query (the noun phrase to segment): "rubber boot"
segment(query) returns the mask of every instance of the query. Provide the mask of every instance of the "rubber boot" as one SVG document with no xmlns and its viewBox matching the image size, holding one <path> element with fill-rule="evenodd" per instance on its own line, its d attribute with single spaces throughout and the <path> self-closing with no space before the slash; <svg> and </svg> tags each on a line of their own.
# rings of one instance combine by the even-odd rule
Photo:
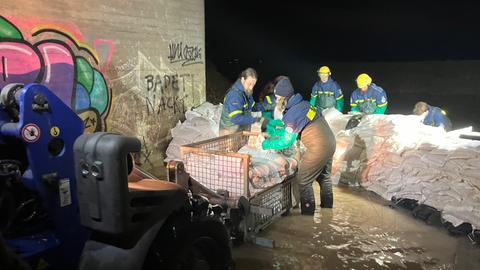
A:
<svg viewBox="0 0 480 270">
<path fill-rule="evenodd" d="M 301 214 L 304 215 L 314 215 L 315 211 L 315 202 L 310 200 L 307 200 L 302 198 L 300 199 L 301 205 Z"/>
<path fill-rule="evenodd" d="M 321 194 L 321 202 L 320 207 L 323 208 L 332 208 L 333 206 L 333 194 Z"/>
</svg>

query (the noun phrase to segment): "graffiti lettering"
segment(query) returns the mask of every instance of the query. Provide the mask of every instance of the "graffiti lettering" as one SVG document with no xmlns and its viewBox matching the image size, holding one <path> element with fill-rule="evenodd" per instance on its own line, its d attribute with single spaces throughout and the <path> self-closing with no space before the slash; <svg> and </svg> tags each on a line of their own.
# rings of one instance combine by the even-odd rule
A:
<svg viewBox="0 0 480 270">
<path fill-rule="evenodd" d="M 83 120 L 84 124 L 85 131 L 89 133 L 100 131 L 102 131 L 102 120 L 99 112 L 95 109 L 90 108 L 83 111 L 77 112 L 78 116 Z"/>
<path fill-rule="evenodd" d="M 83 118 L 84 126 L 86 129 L 94 127 L 96 127 L 96 119 L 94 118 L 90 118 L 88 117 L 84 119 Z"/>
<path fill-rule="evenodd" d="M 170 61 L 170 63 L 174 63 L 181 62 L 183 67 L 185 66 L 202 63 L 202 59 L 201 48 L 198 46 L 190 46 L 181 42 L 179 43 L 173 43 L 169 44 L 169 54 L 168 58 Z"/>
<path fill-rule="evenodd" d="M 166 89 L 171 88 L 175 93 L 179 91 L 178 80 L 178 75 L 174 74 L 176 75 L 165 75 L 163 76 L 159 75 L 153 76 L 155 75 L 149 75 L 145 76 L 146 83 L 147 87 L 147 91 L 149 91 L 156 92 L 157 90 L 164 94 Z"/>
<path fill-rule="evenodd" d="M 173 112 L 173 114 L 179 114 L 183 115 L 186 111 L 185 107 L 184 98 L 180 98 L 177 96 L 168 96 L 170 97 L 164 96 L 158 97 L 154 94 L 153 96 L 149 97 L 145 97 L 147 113 L 149 115 L 154 113 L 159 114 L 162 112 L 167 111 Z"/>
</svg>

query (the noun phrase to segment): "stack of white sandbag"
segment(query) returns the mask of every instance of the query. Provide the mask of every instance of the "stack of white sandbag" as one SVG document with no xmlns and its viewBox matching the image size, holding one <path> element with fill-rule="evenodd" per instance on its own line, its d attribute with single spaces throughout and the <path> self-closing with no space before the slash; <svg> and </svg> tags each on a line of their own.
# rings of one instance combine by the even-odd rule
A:
<svg viewBox="0 0 480 270">
<path fill-rule="evenodd" d="M 336 109 L 334 108 L 323 109 L 322 114 L 326 121 L 328 122 L 331 129 L 334 134 L 338 134 L 341 131 L 345 130 L 345 128 L 348 122 L 353 115 L 354 114 L 343 114 Z"/>
<path fill-rule="evenodd" d="M 470 223 L 474 228 L 480 228 L 480 142 L 462 139 L 458 137 L 460 131 L 446 132 L 440 128 L 423 125 L 417 116 L 393 115 L 370 115 L 364 117 L 358 126 L 354 129 L 337 132 L 337 150 L 334 157 L 334 163 L 332 172 L 334 182 L 357 183 L 389 200 L 393 197 L 418 200 L 418 204 L 425 204 L 433 207 L 442 212 L 442 218 L 456 226 L 464 222 Z"/>
<path fill-rule="evenodd" d="M 301 153 L 297 156 L 295 152 L 295 147 L 291 147 L 291 151 L 290 155 L 286 154 L 286 151 L 277 151 L 263 150 L 261 148 L 246 145 L 237 152 L 251 155 L 249 174 L 249 179 L 253 189 L 263 189 L 274 185 L 281 182 L 289 176 L 295 173 L 298 167 L 298 160 L 301 155 Z"/>
<path fill-rule="evenodd" d="M 214 105 L 208 102 L 205 102 L 199 106 L 185 113 L 186 120 L 182 123 L 179 121 L 175 127 L 171 130 L 172 140 L 166 151 L 166 157 L 165 161 L 176 160 L 181 160 L 180 151 L 180 146 L 182 145 L 217 137 L 219 132 L 219 124 L 221 113 L 223 106 L 222 104 Z"/>
</svg>

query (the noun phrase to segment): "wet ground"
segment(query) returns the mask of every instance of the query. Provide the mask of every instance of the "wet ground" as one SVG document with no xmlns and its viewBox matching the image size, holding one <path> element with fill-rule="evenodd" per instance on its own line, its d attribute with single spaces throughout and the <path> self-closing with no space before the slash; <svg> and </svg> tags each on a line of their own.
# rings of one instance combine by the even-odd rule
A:
<svg viewBox="0 0 480 270">
<path fill-rule="evenodd" d="M 402 269 L 480 269 L 480 248 L 475 246 L 465 237 L 455 237 L 448 234 L 447 230 L 440 226 L 430 225 L 413 217 L 407 210 L 389 207 L 389 203 L 372 193 L 358 189 L 334 187 L 335 200 L 333 209 L 318 209 L 313 217 L 299 215 L 299 210 L 295 208 L 290 215 L 279 219 L 259 235 L 275 241 L 275 248 L 271 249 L 249 244 L 244 244 L 233 249 L 237 269 Z M 320 194 L 318 188 L 315 184 L 316 194 Z"/>
</svg>

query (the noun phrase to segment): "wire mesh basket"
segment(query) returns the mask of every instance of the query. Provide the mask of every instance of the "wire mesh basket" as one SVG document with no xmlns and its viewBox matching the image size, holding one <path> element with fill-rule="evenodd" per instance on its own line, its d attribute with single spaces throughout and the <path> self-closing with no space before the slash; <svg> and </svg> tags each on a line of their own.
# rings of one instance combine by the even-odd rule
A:
<svg viewBox="0 0 480 270">
<path fill-rule="evenodd" d="M 257 232 L 268 226 L 274 220 L 273 218 L 282 214 L 290 210 L 292 206 L 292 183 L 295 175 L 293 175 L 288 177 L 280 183 L 270 187 L 256 194 L 250 198 L 250 214 L 247 219 L 247 224 L 249 225 L 248 230 Z"/>
<path fill-rule="evenodd" d="M 251 136 L 256 136 L 259 134 L 247 132 L 236 133 L 186 145 L 181 146 L 181 155 L 185 165 L 186 171 L 197 181 L 206 187 L 213 191 L 224 190 L 228 190 L 230 197 L 250 196 L 250 191 L 248 183 L 248 174 L 250 159 L 250 155 L 247 154 L 237 153 L 239 149 L 247 144 Z"/>
<path fill-rule="evenodd" d="M 181 154 L 186 170 L 194 180 L 214 192 L 223 191 L 228 191 L 228 196 L 237 202 L 233 205 L 238 205 L 238 199 L 244 196 L 248 200 L 245 211 L 246 232 L 257 232 L 267 226 L 278 216 L 286 212 L 291 208 L 292 204 L 291 192 L 292 184 L 295 174 L 291 175 L 281 182 L 262 190 L 254 189 L 250 183 L 249 175 L 250 155 L 236 152 L 245 145 L 254 143 L 258 133 L 248 132 L 244 131 L 182 146 L 181 147 Z"/>
</svg>

